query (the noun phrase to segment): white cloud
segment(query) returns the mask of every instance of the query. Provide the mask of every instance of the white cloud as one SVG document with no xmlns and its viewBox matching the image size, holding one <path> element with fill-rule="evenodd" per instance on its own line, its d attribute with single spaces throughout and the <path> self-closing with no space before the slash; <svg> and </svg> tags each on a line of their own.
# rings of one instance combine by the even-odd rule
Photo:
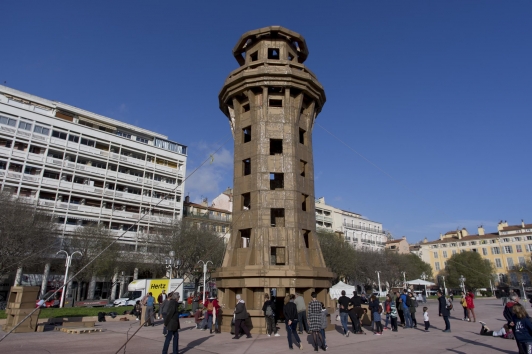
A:
<svg viewBox="0 0 532 354">
<path fill-rule="evenodd" d="M 196 158 L 198 162 L 195 166 L 190 164 L 187 168 L 190 176 L 185 183 L 186 195 L 190 195 L 191 200 L 199 200 L 201 196 L 209 198 L 209 202 L 229 186 L 232 186 L 233 180 L 233 153 L 224 147 L 223 147 L 214 154 L 212 153 L 219 147 L 203 142 L 192 144 L 192 149 L 197 151 Z M 208 157 L 210 160 L 200 167 L 197 171 L 190 175 L 197 166 L 207 159 Z M 211 154 L 213 159 L 210 158 Z"/>
</svg>

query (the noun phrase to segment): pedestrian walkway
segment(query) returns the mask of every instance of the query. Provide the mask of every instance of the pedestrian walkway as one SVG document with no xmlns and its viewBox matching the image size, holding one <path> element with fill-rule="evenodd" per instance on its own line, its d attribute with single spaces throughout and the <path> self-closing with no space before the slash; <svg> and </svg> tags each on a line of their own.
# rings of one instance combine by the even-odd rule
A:
<svg viewBox="0 0 532 354">
<path fill-rule="evenodd" d="M 326 333 L 328 348 L 327 352 L 342 354 L 354 352 L 358 353 L 382 353 L 384 349 L 421 353 L 429 350 L 431 354 L 448 352 L 457 353 L 516 353 L 516 341 L 479 335 L 481 324 L 461 321 L 462 310 L 457 307 L 451 314 L 451 333 L 441 333 L 444 323 L 442 318 L 438 317 L 436 300 L 430 300 L 426 304 L 429 308 L 430 321 L 433 328 L 427 333 L 423 332 L 421 305 L 416 314 L 419 321 L 418 329 L 404 330 L 400 327 L 398 332 L 384 331 L 382 336 L 374 335 L 366 329 L 367 335 L 357 335 L 351 334 L 348 338 L 341 335 L 340 322 L 333 317 L 332 323 L 336 325 L 336 331 L 330 331 Z M 39 333 L 30 333 L 12 334 L 0 344 L 0 353 L 14 353 L 34 354 L 49 353 L 60 354 L 82 353 L 92 354 L 115 353 L 118 349 L 138 328 L 138 321 L 110 322 L 97 324 L 107 331 L 100 333 L 70 334 L 54 331 Z M 279 324 L 281 337 L 267 337 L 267 335 L 255 335 L 250 339 L 243 337 L 234 341 L 229 333 L 214 334 L 194 329 L 193 319 L 186 318 L 181 320 L 182 329 L 179 333 L 179 354 L 198 354 L 268 354 L 289 352 L 284 324 Z M 143 327 L 121 353 L 134 354 L 157 353 L 161 352 L 164 339 L 162 332 L 162 325 L 160 320 L 156 327 Z M 502 314 L 503 308 L 499 300 L 477 298 L 476 304 L 477 321 L 485 321 L 491 329 L 499 329 L 505 323 Z M 311 336 L 301 335 L 303 342 L 303 352 L 313 352 Z M 5 335 L 0 330 L 0 336 Z M 529 303 L 526 309 L 530 310 Z"/>
</svg>

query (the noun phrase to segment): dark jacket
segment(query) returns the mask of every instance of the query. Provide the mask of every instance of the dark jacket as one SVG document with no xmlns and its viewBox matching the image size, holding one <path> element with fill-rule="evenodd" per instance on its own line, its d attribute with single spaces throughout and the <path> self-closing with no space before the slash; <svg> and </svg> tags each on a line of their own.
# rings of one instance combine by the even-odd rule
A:
<svg viewBox="0 0 532 354">
<path fill-rule="evenodd" d="M 416 312 L 416 308 L 417 300 L 413 297 L 408 297 L 408 305 L 410 313 L 414 313 Z"/>
<path fill-rule="evenodd" d="M 344 313 L 344 312 L 348 312 L 348 307 L 351 302 L 349 298 L 348 297 L 344 295 L 345 296 L 341 296 L 338 300 L 339 305 L 340 303 L 340 308 L 339 312 Z"/>
<path fill-rule="evenodd" d="M 378 298 L 374 300 L 369 302 L 369 307 L 368 305 L 369 310 L 371 313 L 378 312 L 380 303 Z"/>
<path fill-rule="evenodd" d="M 285 319 L 293 321 L 298 319 L 297 306 L 291 301 L 284 305 L 283 312 Z"/>
<path fill-rule="evenodd" d="M 516 302 L 510 301 L 505 305 L 505 307 L 503 313 L 503 315 L 506 320 L 508 325 L 513 321 L 513 316 L 512 309 Z"/>
<path fill-rule="evenodd" d="M 438 298 L 439 306 L 439 314 L 440 314 L 445 317 L 448 317 L 450 314 L 448 309 L 447 308 L 447 304 L 445 296 L 444 297 L 443 295 Z"/>
<path fill-rule="evenodd" d="M 236 305 L 235 312 L 235 319 L 239 319 L 242 320 L 247 318 L 248 316 L 248 315 L 245 304 L 243 300 L 239 300 L 241 301 Z"/>
<path fill-rule="evenodd" d="M 528 342 L 532 342 L 532 323 L 530 320 L 530 318 L 526 317 L 522 319 L 520 319 L 515 316 L 514 317 L 515 328 L 514 331 L 514 335 L 517 341 L 523 343 Z"/>
<path fill-rule="evenodd" d="M 177 301 L 173 300 L 170 300 L 169 302 L 167 315 L 166 316 L 164 320 L 164 324 L 167 328 L 169 332 L 170 331 L 174 332 L 179 330 L 180 328 L 178 305 Z"/>
<path fill-rule="evenodd" d="M 266 310 L 268 305 L 270 306 L 274 314 L 276 309 L 275 304 L 272 300 L 269 300 L 265 301 L 263 306 L 262 309 L 263 312 L 266 317 Z"/>
<path fill-rule="evenodd" d="M 362 302 L 362 298 L 360 296 L 356 295 L 357 296 L 353 296 L 350 301 L 351 301 L 351 304 L 355 307 L 361 307 Z"/>
</svg>

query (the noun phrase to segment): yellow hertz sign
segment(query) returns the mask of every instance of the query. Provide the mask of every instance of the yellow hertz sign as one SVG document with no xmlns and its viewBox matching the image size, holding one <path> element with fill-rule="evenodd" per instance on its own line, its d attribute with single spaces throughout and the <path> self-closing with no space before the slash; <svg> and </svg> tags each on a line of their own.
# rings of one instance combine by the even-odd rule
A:
<svg viewBox="0 0 532 354">
<path fill-rule="evenodd" d="M 162 293 L 162 290 L 165 290 L 166 293 L 168 293 L 169 280 L 167 279 L 163 279 L 159 280 L 154 280 L 150 281 L 149 288 L 148 292 L 151 292 L 154 298 L 157 300 L 158 296 Z"/>
</svg>

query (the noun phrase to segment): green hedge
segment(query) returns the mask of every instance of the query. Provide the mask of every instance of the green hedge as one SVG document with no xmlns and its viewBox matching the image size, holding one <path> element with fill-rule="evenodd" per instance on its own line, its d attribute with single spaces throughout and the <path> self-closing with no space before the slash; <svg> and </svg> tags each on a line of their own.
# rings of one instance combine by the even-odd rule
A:
<svg viewBox="0 0 532 354">
<path fill-rule="evenodd" d="M 129 311 L 133 309 L 133 306 L 124 306 L 122 307 L 115 307 L 113 308 L 103 307 L 87 308 L 89 307 L 69 308 L 49 308 L 41 309 L 40 313 L 39 318 L 49 318 L 72 317 L 77 317 L 96 316 L 100 312 L 115 312 L 119 315 L 123 315 L 124 311 Z M 5 311 L 0 311 L 0 319 L 5 319 L 7 316 Z"/>
</svg>

